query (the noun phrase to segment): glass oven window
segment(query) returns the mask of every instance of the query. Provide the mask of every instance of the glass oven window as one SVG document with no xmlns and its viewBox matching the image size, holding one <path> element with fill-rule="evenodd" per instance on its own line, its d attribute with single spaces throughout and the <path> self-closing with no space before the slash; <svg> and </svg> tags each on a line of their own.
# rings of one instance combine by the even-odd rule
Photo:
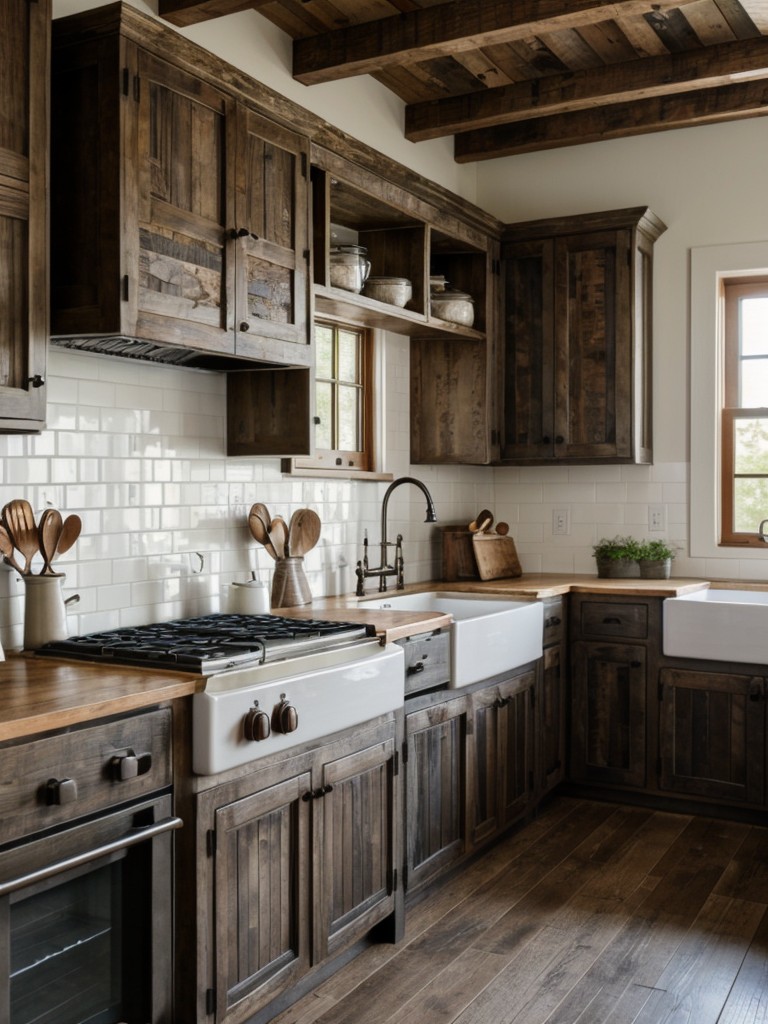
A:
<svg viewBox="0 0 768 1024">
<path fill-rule="evenodd" d="M 123 854 L 116 859 L 89 866 L 20 891 L 12 897 L 10 906 L 11 972 L 10 984 L 11 1024 L 108 1024 L 133 1018 L 130 1007 L 125 1004 L 135 999 L 136 991 L 130 992 L 131 981 L 126 973 L 140 956 L 123 956 L 124 938 L 132 932 L 131 921 L 139 908 L 131 906 L 126 875 L 127 858 Z"/>
</svg>

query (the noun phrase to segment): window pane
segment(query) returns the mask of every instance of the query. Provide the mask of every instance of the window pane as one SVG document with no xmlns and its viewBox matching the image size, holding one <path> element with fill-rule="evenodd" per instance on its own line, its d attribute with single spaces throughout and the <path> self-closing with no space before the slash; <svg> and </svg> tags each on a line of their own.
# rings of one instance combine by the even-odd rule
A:
<svg viewBox="0 0 768 1024">
<path fill-rule="evenodd" d="M 362 448 L 360 433 L 360 389 L 340 385 L 338 394 L 339 402 L 339 449 L 349 451 L 356 451 Z"/>
<path fill-rule="evenodd" d="M 315 330 L 316 362 L 316 376 L 319 377 L 329 379 L 333 377 L 333 332 L 332 328 L 322 325 L 316 325 Z"/>
<path fill-rule="evenodd" d="M 316 415 L 318 419 L 315 429 L 315 444 L 317 448 L 328 450 L 333 448 L 332 435 L 333 418 L 332 413 L 332 385 L 326 382 L 318 381 L 316 385 Z"/>
<path fill-rule="evenodd" d="M 734 528 L 737 533 L 756 533 L 761 520 L 768 517 L 768 480 L 763 478 L 754 479 L 735 479 L 734 484 Z"/>
<path fill-rule="evenodd" d="M 338 380 L 350 383 L 359 383 L 359 334 L 340 330 L 338 337 Z"/>
<path fill-rule="evenodd" d="M 740 309 L 741 313 L 741 353 L 746 356 L 755 355 L 768 355 L 768 297 L 742 298 Z"/>
<path fill-rule="evenodd" d="M 768 358 L 753 358 L 742 361 L 741 370 L 740 395 L 740 408 L 768 408 Z"/>
<path fill-rule="evenodd" d="M 734 424 L 734 466 L 736 474 L 768 474 L 768 418 L 737 419 Z"/>
</svg>

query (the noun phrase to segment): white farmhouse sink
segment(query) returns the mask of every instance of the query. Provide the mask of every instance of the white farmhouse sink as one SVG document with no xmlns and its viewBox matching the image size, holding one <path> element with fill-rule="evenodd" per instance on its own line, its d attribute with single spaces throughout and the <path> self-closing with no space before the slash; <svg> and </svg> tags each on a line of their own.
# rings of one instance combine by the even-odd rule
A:
<svg viewBox="0 0 768 1024">
<path fill-rule="evenodd" d="M 664 600 L 663 614 L 663 650 L 666 655 L 768 665 L 768 591 L 706 589 Z"/>
<path fill-rule="evenodd" d="M 542 657 L 543 604 L 536 601 L 507 600 L 463 593 L 433 591 L 409 594 L 396 594 L 360 601 L 360 606 L 392 611 L 434 611 L 452 615 L 454 620 L 451 626 L 451 687 L 462 687 L 511 670 Z"/>
</svg>

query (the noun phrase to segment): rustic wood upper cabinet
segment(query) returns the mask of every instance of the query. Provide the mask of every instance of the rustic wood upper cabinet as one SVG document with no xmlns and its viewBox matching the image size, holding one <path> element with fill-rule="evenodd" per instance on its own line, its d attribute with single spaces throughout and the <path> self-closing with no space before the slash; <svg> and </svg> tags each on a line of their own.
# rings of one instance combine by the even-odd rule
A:
<svg viewBox="0 0 768 1024">
<path fill-rule="evenodd" d="M 591 215 L 508 225 L 502 239 L 505 316 L 501 409 L 501 462 L 517 464 L 560 462 L 649 463 L 652 459 L 651 420 L 651 316 L 652 246 L 666 226 L 645 207 Z"/>
<path fill-rule="evenodd" d="M 113 336 L 141 342 L 136 351 L 163 361 L 227 367 L 217 356 L 284 366 L 310 366 L 308 259 L 309 188 L 308 139 L 263 116 L 236 92 L 218 83 L 229 80 L 223 64 L 218 75 L 209 71 L 210 54 L 196 64 L 194 47 L 177 34 L 120 4 L 55 22 L 53 77 L 53 158 L 57 184 L 53 196 L 52 312 L 54 336 Z M 114 350 L 130 355 L 131 344 Z M 203 352 L 213 359 L 193 358 Z"/>
<path fill-rule="evenodd" d="M 5 0 L 0 35 L 0 99 L 3 109 L 0 125 L 0 291 L 0 431 L 31 432 L 44 427 L 46 406 L 45 382 L 48 323 L 47 198 L 48 164 L 48 100 L 51 0 Z"/>
</svg>

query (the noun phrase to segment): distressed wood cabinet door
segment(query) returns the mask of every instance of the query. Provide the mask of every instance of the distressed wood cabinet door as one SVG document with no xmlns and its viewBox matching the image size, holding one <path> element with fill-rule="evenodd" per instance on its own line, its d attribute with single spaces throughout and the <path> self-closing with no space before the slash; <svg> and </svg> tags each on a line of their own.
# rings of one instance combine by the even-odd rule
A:
<svg viewBox="0 0 768 1024">
<path fill-rule="evenodd" d="M 216 1020 L 235 1022 L 248 1019 L 254 1012 L 308 970 L 311 960 L 311 918 L 309 885 L 311 802 L 301 798 L 311 790 L 311 773 L 307 771 L 215 810 L 215 957 L 214 961 Z"/>
<path fill-rule="evenodd" d="M 51 0 L 5 0 L 0 35 L 0 99 L 3 111 L 0 121 L 0 314 L 0 430 L 26 432 L 39 430 L 44 426 L 46 409 L 45 371 L 48 328 L 48 286 L 47 227 L 48 103 Z"/>
<path fill-rule="evenodd" d="M 474 845 L 480 845 L 501 831 L 526 812 L 532 798 L 534 765 L 533 694 L 536 681 L 536 671 L 531 671 L 478 692 L 473 696 L 473 728 L 470 750 L 470 791 L 472 795 L 470 811 L 471 840 Z"/>
<path fill-rule="evenodd" d="M 396 810 L 400 804 L 395 798 L 395 742 L 393 736 L 360 750 L 323 763 L 321 795 L 315 802 L 322 806 L 323 826 L 323 850 L 316 907 L 315 936 L 315 959 L 320 960 L 360 937 L 395 910 L 395 860 L 398 825 Z"/>
<path fill-rule="evenodd" d="M 295 346 L 307 346 L 309 297 L 308 250 L 309 201 L 308 179 L 309 141 L 244 107 L 240 107 L 238 118 L 235 171 L 236 281 L 236 352 L 246 357 L 255 357 L 262 353 L 265 338 Z M 307 357 L 295 352 L 292 357 L 306 363 Z M 291 352 L 286 348 L 285 358 L 290 361 Z"/>
<path fill-rule="evenodd" d="M 446 869 L 466 852 L 466 741 L 469 701 L 467 697 L 460 697 L 406 715 L 406 738 L 407 758 L 404 765 L 406 780 L 406 889 L 411 892 Z"/>
<path fill-rule="evenodd" d="M 173 343 L 184 337 L 186 343 L 212 352 L 234 352 L 234 265 L 236 225 L 231 190 L 227 188 L 231 157 L 228 136 L 235 131 L 235 101 L 195 76 L 139 50 L 137 85 L 139 108 L 136 172 L 138 184 L 138 232 L 136 261 L 138 280 L 127 302 L 136 306 L 137 335 Z"/>
<path fill-rule="evenodd" d="M 714 672 L 683 669 L 662 669 L 659 678 L 659 786 L 662 790 L 742 803 L 763 804 L 765 799 L 766 718 L 766 682 L 764 678 L 725 672 Z"/>
<path fill-rule="evenodd" d="M 580 781 L 644 787 L 646 781 L 646 650 L 645 646 L 617 643 L 596 643 L 579 641 L 572 646 L 572 670 L 571 778 Z"/>
</svg>

